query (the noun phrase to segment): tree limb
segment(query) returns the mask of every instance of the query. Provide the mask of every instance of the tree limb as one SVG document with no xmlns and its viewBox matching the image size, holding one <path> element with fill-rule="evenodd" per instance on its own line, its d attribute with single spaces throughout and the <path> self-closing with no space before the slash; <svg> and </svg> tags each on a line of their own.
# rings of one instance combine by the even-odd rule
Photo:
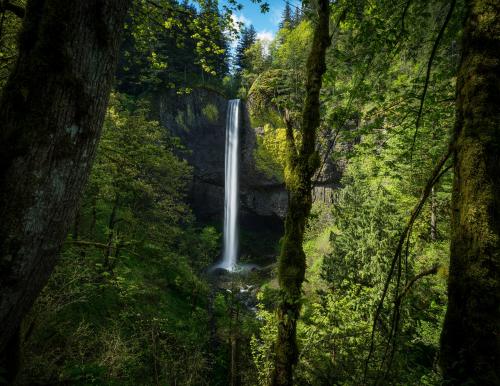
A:
<svg viewBox="0 0 500 386">
<path fill-rule="evenodd" d="M 411 0 L 408 0 L 405 5 L 405 7 L 402 14 L 401 21 L 401 29 L 400 36 L 405 33 L 406 29 L 405 28 L 405 21 L 406 15 L 410 6 L 411 2 Z"/>
<path fill-rule="evenodd" d="M 387 278 L 385 282 L 381 297 L 376 309 L 373 322 L 372 329 L 369 353 L 365 363 L 364 376 L 364 380 L 366 380 L 368 365 L 373 354 L 374 346 L 374 341 L 377 323 L 380 316 L 385 298 L 398 261 L 400 261 L 401 256 L 405 242 L 407 239 L 415 221 L 418 217 L 426 201 L 430 194 L 432 188 L 439 180 L 445 172 L 451 168 L 451 165 L 443 169 L 446 162 L 450 156 L 454 148 L 454 140 L 452 140 L 449 145 L 446 154 L 442 156 L 436 165 L 428 181 L 421 194 L 420 199 L 412 211 L 407 224 L 401 233 L 397 247 L 393 258 L 391 264 Z"/>
<path fill-rule="evenodd" d="M 452 0 L 447 14 L 444 22 L 440 29 L 437 37 L 434 43 L 429 60 L 427 65 L 427 69 L 423 92 L 420 98 L 420 103 L 419 110 L 417 114 L 416 125 L 411 148 L 411 154 L 413 154 L 414 149 L 422 114 L 423 108 L 428 87 L 430 79 L 432 65 L 439 45 L 443 35 L 450 20 L 455 6 L 456 0 Z"/>
<path fill-rule="evenodd" d="M 395 304 L 400 304 L 402 300 L 407 294 L 413 285 L 420 279 L 427 276 L 432 275 L 437 273 L 440 266 L 438 265 L 434 265 L 434 266 L 427 270 L 423 271 L 415 276 L 408 282 L 403 290 L 398 296 L 395 301 Z"/>
<path fill-rule="evenodd" d="M 108 244 L 101 243 L 88 241 L 78 240 L 69 240 L 65 243 L 76 245 L 79 246 L 83 246 L 87 247 L 90 246 L 103 249 L 107 249 L 108 248 Z"/>
</svg>

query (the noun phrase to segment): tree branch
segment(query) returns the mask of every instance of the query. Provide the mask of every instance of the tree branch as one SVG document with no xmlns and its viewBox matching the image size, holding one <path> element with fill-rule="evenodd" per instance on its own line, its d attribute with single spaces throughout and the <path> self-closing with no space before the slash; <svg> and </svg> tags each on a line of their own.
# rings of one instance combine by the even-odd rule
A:
<svg viewBox="0 0 500 386">
<path fill-rule="evenodd" d="M 404 297 L 405 297 L 413 285 L 420 279 L 427 276 L 432 275 L 437 273 L 440 266 L 438 265 L 434 265 L 433 267 L 422 272 L 413 277 L 406 285 L 402 292 L 399 294 L 395 301 L 395 304 L 399 305 Z"/>
<path fill-rule="evenodd" d="M 401 21 L 401 29 L 400 36 L 404 34 L 406 30 L 405 29 L 405 19 L 409 8 L 411 3 L 411 0 L 408 0 L 405 5 L 405 7 L 402 14 Z"/>
<path fill-rule="evenodd" d="M 109 244 L 106 244 L 97 242 L 81 240 L 68 240 L 64 243 L 68 244 L 85 247 L 93 247 L 101 249 L 106 250 L 109 248 Z M 120 247 L 133 245 L 138 243 L 136 242 L 120 242 L 119 245 Z M 128 249 L 125 251 L 136 256 L 140 256 L 139 254 L 135 252 Z M 116 244 L 114 247 L 116 248 Z"/>
<path fill-rule="evenodd" d="M 407 224 L 401 233 L 395 253 L 392 259 L 391 264 L 387 278 L 385 282 L 381 297 L 377 306 L 374 316 L 369 353 L 365 364 L 364 375 L 364 379 L 366 382 L 368 367 L 374 348 L 374 341 L 377 323 L 380 316 L 385 298 L 398 261 L 400 261 L 401 256 L 405 242 L 407 239 L 415 221 L 418 217 L 426 201 L 430 194 L 432 188 L 439 180 L 445 172 L 451 168 L 451 165 L 443 169 L 446 162 L 450 156 L 454 148 L 454 142 L 453 138 L 449 145 L 446 153 L 437 163 L 428 181 L 421 194 L 420 199 L 412 211 Z"/>
<path fill-rule="evenodd" d="M 428 87 L 430 79 L 432 65 L 439 45 L 443 35 L 450 20 L 455 6 L 456 0 L 452 0 L 451 4 L 443 24 L 434 43 L 429 60 L 427 65 L 427 69 L 423 92 L 420 101 L 419 111 L 418 111 L 415 130 L 412 143 L 411 152 L 410 154 L 413 154 L 414 149 L 422 114 L 423 108 Z"/>
<path fill-rule="evenodd" d="M 107 249 L 108 248 L 108 244 L 101 243 L 88 241 L 78 240 L 67 240 L 66 243 L 79 246 L 83 246 L 87 247 L 90 246 L 103 249 Z"/>
</svg>

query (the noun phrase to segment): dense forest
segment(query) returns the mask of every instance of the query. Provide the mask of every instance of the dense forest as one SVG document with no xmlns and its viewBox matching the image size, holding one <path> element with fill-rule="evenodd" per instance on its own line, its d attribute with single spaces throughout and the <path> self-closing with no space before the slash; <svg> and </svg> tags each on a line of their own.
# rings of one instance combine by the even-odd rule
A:
<svg viewBox="0 0 500 386">
<path fill-rule="evenodd" d="M 248 1 L 226 0 L 0 0 L 0 384 L 10 385 L 323 386 L 340 385 L 500 385 L 500 2 L 496 0 L 360 0 Z M 271 19 L 278 19 L 272 38 L 251 23 Z M 252 22 L 243 16 L 253 10 Z"/>
</svg>

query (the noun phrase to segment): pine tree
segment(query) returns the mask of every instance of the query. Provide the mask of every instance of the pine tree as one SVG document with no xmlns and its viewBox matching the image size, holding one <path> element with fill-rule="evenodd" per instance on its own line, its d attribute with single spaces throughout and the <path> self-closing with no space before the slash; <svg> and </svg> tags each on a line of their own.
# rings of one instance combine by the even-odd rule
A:
<svg viewBox="0 0 500 386">
<path fill-rule="evenodd" d="M 235 65 L 236 71 L 239 75 L 243 69 L 247 68 L 245 51 L 249 48 L 256 42 L 257 34 L 255 29 L 252 24 L 247 28 L 243 28 L 241 33 L 241 37 L 236 50 Z"/>
<path fill-rule="evenodd" d="M 302 14 L 299 8 L 296 8 L 291 22 L 291 27 L 294 28 L 301 22 L 302 18 Z"/>
<path fill-rule="evenodd" d="M 288 2 L 286 2 L 285 7 L 282 14 L 282 18 L 280 23 L 279 26 L 280 29 L 284 28 L 288 28 L 292 25 L 293 19 L 292 11 L 290 6 Z"/>
</svg>

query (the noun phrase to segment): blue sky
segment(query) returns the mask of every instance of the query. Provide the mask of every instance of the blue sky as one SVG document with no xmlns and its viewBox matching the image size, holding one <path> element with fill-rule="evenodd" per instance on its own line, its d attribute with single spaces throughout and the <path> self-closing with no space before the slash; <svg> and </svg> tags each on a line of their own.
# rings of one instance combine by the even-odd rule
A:
<svg viewBox="0 0 500 386">
<path fill-rule="evenodd" d="M 272 39 L 277 31 L 285 4 L 285 0 L 267 0 L 270 10 L 264 14 L 260 12 L 260 5 L 254 3 L 250 0 L 239 0 L 239 3 L 243 5 L 243 10 L 235 12 L 235 18 L 247 25 L 253 24 L 258 34 L 258 38 L 263 39 Z M 300 4 L 300 2 L 298 1 L 289 0 L 291 4 Z"/>
</svg>

